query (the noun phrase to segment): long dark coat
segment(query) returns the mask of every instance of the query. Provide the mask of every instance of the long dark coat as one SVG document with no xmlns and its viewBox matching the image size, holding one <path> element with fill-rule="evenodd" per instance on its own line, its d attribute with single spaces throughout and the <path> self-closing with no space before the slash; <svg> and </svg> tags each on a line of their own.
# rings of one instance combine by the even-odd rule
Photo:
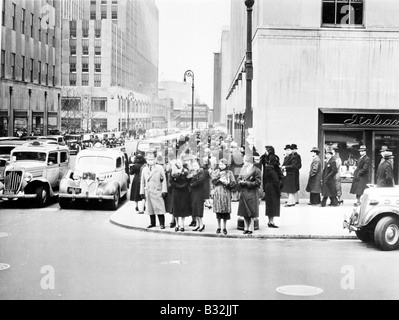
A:
<svg viewBox="0 0 399 320">
<path fill-rule="evenodd" d="M 357 164 L 357 168 L 355 172 L 354 171 L 354 176 L 352 185 L 350 193 L 352 194 L 359 195 L 363 195 L 365 189 L 367 189 L 367 185 L 369 182 L 369 177 L 371 165 L 371 161 L 369 157 L 366 154 L 365 156 L 360 158 Z"/>
<path fill-rule="evenodd" d="M 338 171 L 337 165 L 335 159 L 332 157 L 325 165 L 325 167 L 323 171 L 322 184 L 322 193 L 323 197 L 336 197 L 337 195 L 336 182 L 336 175 Z"/>
<path fill-rule="evenodd" d="M 262 181 L 262 173 L 257 167 L 253 166 L 252 170 L 248 174 L 245 172 L 245 166 L 241 171 L 241 173 L 238 178 L 238 184 L 240 192 L 239 206 L 238 211 L 238 216 L 246 218 L 259 218 L 259 194 L 258 189 L 260 188 Z M 241 185 L 240 182 L 245 182 L 245 185 Z"/>
<path fill-rule="evenodd" d="M 321 159 L 318 156 L 313 159 L 310 169 L 310 170 L 307 188 L 306 189 L 307 192 L 312 193 L 320 194 L 322 191 L 322 186 L 321 182 L 322 178 L 322 163 Z"/>
<path fill-rule="evenodd" d="M 280 202 L 281 194 L 281 187 L 284 177 L 282 172 L 280 166 L 279 158 L 275 155 L 268 155 L 270 156 L 262 155 L 260 163 L 262 164 L 263 172 L 263 187 L 265 192 L 266 208 L 266 216 L 271 217 L 280 217 L 280 212 L 281 206 Z"/>
<path fill-rule="evenodd" d="M 189 188 L 190 184 L 190 179 L 185 175 L 180 175 L 177 177 L 172 177 L 170 181 L 173 189 L 172 194 L 172 208 L 174 217 L 187 217 L 191 216 L 191 200 Z"/>
<path fill-rule="evenodd" d="M 145 161 L 141 162 L 136 161 L 131 167 L 130 170 L 130 174 L 135 176 L 134 177 L 131 186 L 131 191 L 130 200 L 133 201 L 137 202 L 141 201 L 140 190 L 141 178 L 141 174 L 142 168 L 145 164 Z"/>
<path fill-rule="evenodd" d="M 172 205 L 173 195 L 173 188 L 171 182 L 171 170 L 167 170 L 166 173 L 167 184 L 168 192 L 167 196 L 164 198 L 165 204 L 165 208 L 167 213 L 173 213 Z"/>
<path fill-rule="evenodd" d="M 295 165 L 294 163 L 295 169 L 295 177 L 296 191 L 299 191 L 300 189 L 300 170 L 302 167 L 302 161 L 301 156 L 297 153 L 293 153 L 293 157 L 295 158 Z"/>
<path fill-rule="evenodd" d="M 394 180 L 393 167 L 389 160 L 385 160 L 385 161 L 381 163 L 378 169 L 377 174 L 377 187 L 379 188 L 394 187 L 395 183 Z"/>
<path fill-rule="evenodd" d="M 285 157 L 283 164 L 286 168 L 286 172 L 287 174 L 284 179 L 282 192 L 290 194 L 294 194 L 298 191 L 296 179 L 297 179 L 297 173 L 296 173 L 298 165 L 298 161 L 297 157 L 293 154 L 292 154 Z"/>
<path fill-rule="evenodd" d="M 193 217 L 199 217 L 203 218 L 204 214 L 204 208 L 205 194 L 204 192 L 205 184 L 207 181 L 207 177 L 206 173 L 202 170 L 192 177 L 190 185 L 190 189 L 192 214 Z"/>
</svg>

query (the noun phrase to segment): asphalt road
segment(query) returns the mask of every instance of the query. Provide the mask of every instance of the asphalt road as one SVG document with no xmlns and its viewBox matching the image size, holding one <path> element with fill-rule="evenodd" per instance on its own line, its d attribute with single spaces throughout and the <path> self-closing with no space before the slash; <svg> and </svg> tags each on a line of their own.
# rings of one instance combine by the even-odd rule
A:
<svg viewBox="0 0 399 320">
<path fill-rule="evenodd" d="M 15 205 L 0 204 L 0 263 L 10 264 L 11 268 L 0 272 L 0 299 L 139 299 L 184 300 L 188 299 L 225 300 L 305 299 L 299 296 L 285 296 L 275 290 L 279 287 L 290 285 L 306 285 L 323 289 L 323 293 L 306 299 L 399 299 L 399 277 L 395 271 L 399 261 L 399 252 L 381 252 L 358 241 L 252 240 L 180 237 L 153 234 L 122 229 L 109 223 L 111 213 L 100 208 L 85 208 L 86 210 L 60 210 L 56 203 L 44 209 L 28 209 Z M 1 237 L 4 233 L 12 234 L 7 237 Z"/>
</svg>

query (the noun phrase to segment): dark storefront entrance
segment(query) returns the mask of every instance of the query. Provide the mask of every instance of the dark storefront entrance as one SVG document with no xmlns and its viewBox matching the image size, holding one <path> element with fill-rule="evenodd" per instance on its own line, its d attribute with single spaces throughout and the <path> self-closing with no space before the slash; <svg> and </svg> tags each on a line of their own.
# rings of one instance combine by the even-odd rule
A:
<svg viewBox="0 0 399 320">
<path fill-rule="evenodd" d="M 340 109 L 320 109 L 319 114 L 320 131 L 319 140 L 319 145 L 323 151 L 328 148 L 332 148 L 336 149 L 342 162 L 341 171 L 342 183 L 346 182 L 351 183 L 356 164 L 360 156 L 358 152 L 360 145 L 366 145 L 369 150 L 367 155 L 372 159 L 373 171 L 370 177 L 370 182 L 375 183 L 375 175 L 381 160 L 380 152 L 383 146 L 387 146 L 393 153 L 395 157 L 394 166 L 394 172 L 396 184 L 399 184 L 399 111 L 393 110 L 382 110 L 378 112 L 364 109 L 360 110 Z"/>
</svg>

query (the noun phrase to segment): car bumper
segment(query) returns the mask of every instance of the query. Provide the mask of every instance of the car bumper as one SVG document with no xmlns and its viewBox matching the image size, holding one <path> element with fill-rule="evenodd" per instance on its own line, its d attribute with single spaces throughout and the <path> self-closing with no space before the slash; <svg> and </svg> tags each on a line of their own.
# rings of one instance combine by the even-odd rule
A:
<svg viewBox="0 0 399 320">
<path fill-rule="evenodd" d="M 37 198 L 37 195 L 35 194 L 16 194 L 18 195 L 12 194 L 1 194 L 0 197 L 2 199 L 33 199 Z"/>
<path fill-rule="evenodd" d="M 355 232 L 359 231 L 359 228 L 354 226 L 355 225 L 351 225 L 349 222 L 345 221 L 344 220 L 343 225 L 344 229 L 348 229 L 351 232 Z"/>
<path fill-rule="evenodd" d="M 59 198 L 66 199 L 77 200 L 81 199 L 86 200 L 96 200 L 100 201 L 107 200 L 114 200 L 114 196 L 112 195 L 105 195 L 97 196 L 99 195 L 80 194 L 59 194 Z"/>
</svg>

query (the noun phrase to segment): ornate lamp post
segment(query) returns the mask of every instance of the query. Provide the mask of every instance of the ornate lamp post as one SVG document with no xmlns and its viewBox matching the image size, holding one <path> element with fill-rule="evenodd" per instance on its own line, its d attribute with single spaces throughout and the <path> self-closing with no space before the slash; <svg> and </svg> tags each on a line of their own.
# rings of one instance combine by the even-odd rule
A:
<svg viewBox="0 0 399 320">
<path fill-rule="evenodd" d="M 190 70 L 189 70 L 185 72 L 184 76 L 184 80 L 185 84 L 187 81 L 187 77 L 191 77 L 192 79 L 192 107 L 191 124 L 191 129 L 193 133 L 194 131 L 194 100 L 195 94 L 194 96 L 195 91 L 194 76 L 194 72 Z"/>
</svg>

